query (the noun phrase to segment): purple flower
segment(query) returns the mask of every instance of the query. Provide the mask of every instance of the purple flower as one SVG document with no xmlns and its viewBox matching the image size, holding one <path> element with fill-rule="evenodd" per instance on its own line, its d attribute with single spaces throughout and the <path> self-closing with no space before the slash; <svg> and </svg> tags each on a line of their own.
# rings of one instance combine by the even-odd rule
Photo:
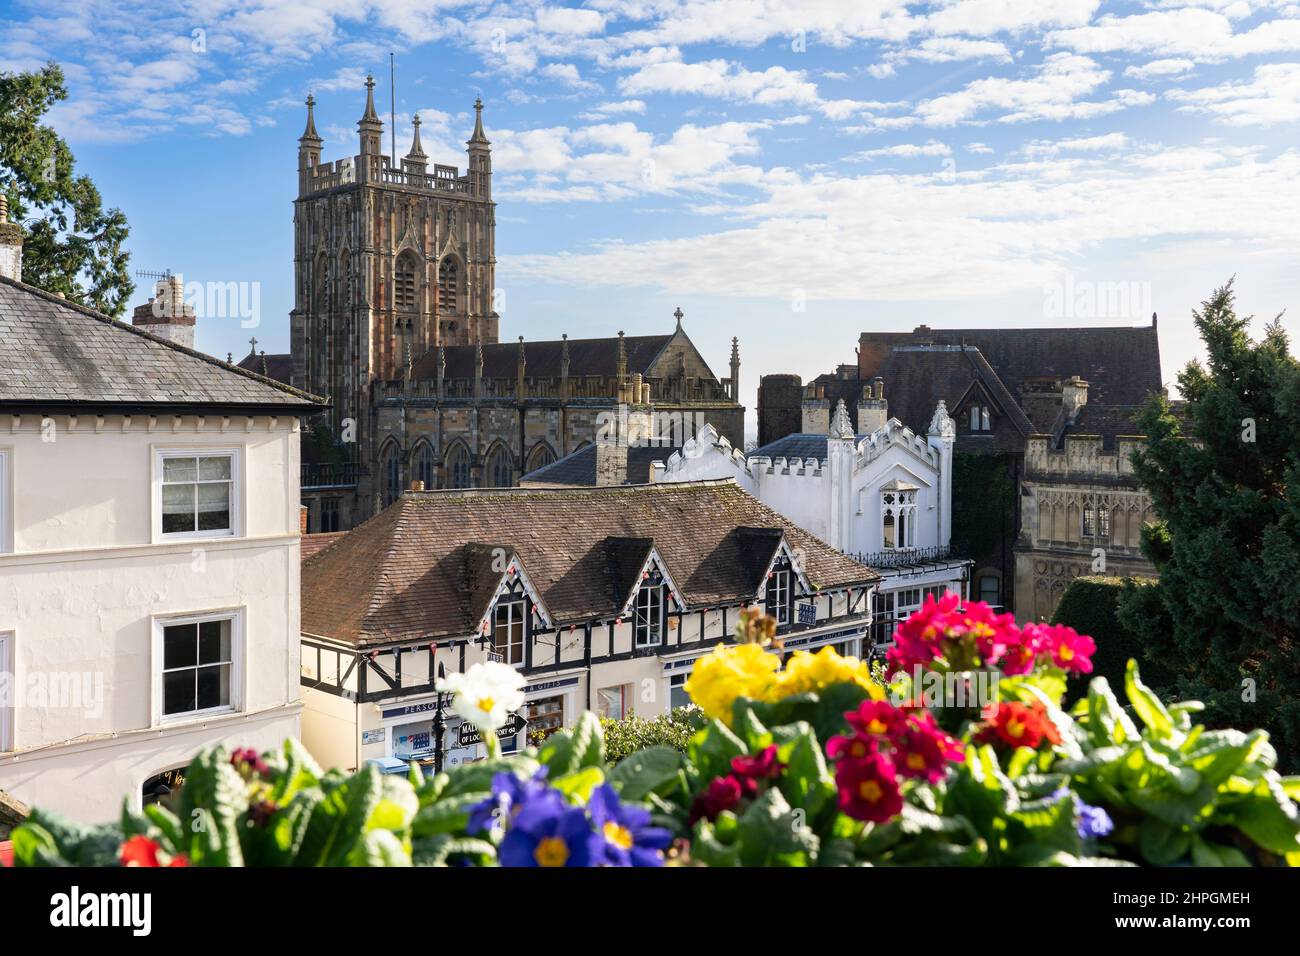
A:
<svg viewBox="0 0 1300 956">
<path fill-rule="evenodd" d="M 672 836 L 667 829 L 649 826 L 651 816 L 648 811 L 638 807 L 622 804 L 614 788 L 609 784 L 603 784 L 593 792 L 588 807 L 596 837 L 596 865 L 627 866 L 661 866 L 663 862 L 663 850 L 671 844 Z"/>
<path fill-rule="evenodd" d="M 1085 804 L 1076 797 L 1076 805 L 1078 813 L 1077 831 L 1079 836 L 1084 839 L 1096 837 L 1104 837 L 1111 833 L 1114 827 L 1113 822 L 1104 808 Z"/>
<path fill-rule="evenodd" d="M 584 867 L 592 864 L 596 840 L 586 813 L 582 808 L 569 806 L 559 792 L 549 788 L 544 788 L 528 795 L 513 817 L 498 852 L 500 864 L 506 867 Z"/>
<path fill-rule="evenodd" d="M 472 835 L 495 829 L 502 829 L 529 799 L 547 790 L 544 780 L 548 769 L 543 767 L 530 779 L 522 779 L 510 771 L 499 772 L 493 778 L 490 797 L 471 807 L 466 830 Z"/>
</svg>

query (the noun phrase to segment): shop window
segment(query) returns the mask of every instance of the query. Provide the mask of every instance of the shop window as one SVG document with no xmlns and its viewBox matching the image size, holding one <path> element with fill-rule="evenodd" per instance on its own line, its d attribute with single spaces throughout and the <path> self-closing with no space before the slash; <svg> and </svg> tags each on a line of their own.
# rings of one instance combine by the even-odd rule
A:
<svg viewBox="0 0 1300 956">
<path fill-rule="evenodd" d="M 633 688 L 633 684 L 623 684 L 615 686 L 602 688 L 598 691 L 598 704 L 600 716 L 612 720 L 622 720 L 631 715 Z"/>
</svg>

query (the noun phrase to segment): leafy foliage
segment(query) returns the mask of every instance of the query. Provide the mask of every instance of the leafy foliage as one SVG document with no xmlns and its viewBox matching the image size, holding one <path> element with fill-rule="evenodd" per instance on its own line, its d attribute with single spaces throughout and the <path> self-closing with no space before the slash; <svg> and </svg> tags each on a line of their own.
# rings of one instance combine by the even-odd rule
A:
<svg viewBox="0 0 1300 956">
<path fill-rule="evenodd" d="M 1082 633 L 1094 637 L 1098 647 L 1092 658 L 1094 675 L 1106 677 L 1112 685 L 1123 685 L 1127 663 L 1130 658 L 1138 660 L 1150 683 L 1157 688 L 1168 687 L 1173 681 L 1173 675 L 1160 662 L 1149 655 L 1141 639 L 1121 623 L 1118 615 L 1120 603 L 1130 591 L 1151 587 L 1151 582 L 1143 579 L 1088 576 L 1074 579 L 1061 598 L 1051 623 L 1067 625 Z"/>
<path fill-rule="evenodd" d="M 127 269 L 129 254 L 122 248 L 129 231 L 124 214 L 116 208 L 104 209 L 99 191 L 89 177 L 75 175 L 72 150 L 53 128 L 40 122 L 51 106 L 67 97 L 62 70 L 52 62 L 37 72 L 0 73 L 0 190 L 8 197 L 10 221 L 24 225 L 23 281 L 116 317 L 121 315 L 134 288 Z"/>
<path fill-rule="evenodd" d="M 604 736 L 607 760 L 617 763 L 629 755 L 653 747 L 664 746 L 684 753 L 692 736 L 704 723 L 704 717 L 697 707 L 690 706 L 677 708 L 653 717 L 641 717 L 634 714 L 622 720 L 601 719 L 601 728 Z"/>
<path fill-rule="evenodd" d="M 1289 353 L 1287 339 L 1278 321 L 1266 325 L 1262 340 L 1253 342 L 1246 331 L 1251 318 L 1236 315 L 1231 282 L 1213 293 L 1193 316 L 1208 353 L 1206 365 L 1192 361 L 1177 377 L 1186 405 L 1180 414 L 1159 396 L 1144 411 L 1139 422 L 1149 441 L 1135 457 L 1136 474 L 1151 496 L 1160 523 L 1144 534 L 1143 549 L 1161 575 L 1153 591 L 1126 596 L 1120 617 L 1153 655 L 1176 672 L 1180 694 L 1205 700 L 1208 725 L 1255 724 L 1268 730 L 1286 768 L 1300 766 L 1300 701 L 1294 691 L 1300 683 L 1300 587 L 1295 586 L 1300 573 L 1300 420 L 1300 363 Z"/>
</svg>

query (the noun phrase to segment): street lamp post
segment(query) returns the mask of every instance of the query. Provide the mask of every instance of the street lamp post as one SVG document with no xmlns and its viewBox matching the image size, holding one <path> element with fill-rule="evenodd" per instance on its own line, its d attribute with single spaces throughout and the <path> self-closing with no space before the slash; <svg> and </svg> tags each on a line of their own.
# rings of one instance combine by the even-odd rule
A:
<svg viewBox="0 0 1300 956">
<path fill-rule="evenodd" d="M 435 774 L 442 772 L 444 757 L 444 740 L 446 725 L 443 712 L 444 704 L 444 695 L 443 691 L 437 691 L 433 725 L 434 737 L 434 764 Z M 439 684 L 445 679 L 445 666 L 440 662 L 437 668 L 437 676 Z"/>
</svg>

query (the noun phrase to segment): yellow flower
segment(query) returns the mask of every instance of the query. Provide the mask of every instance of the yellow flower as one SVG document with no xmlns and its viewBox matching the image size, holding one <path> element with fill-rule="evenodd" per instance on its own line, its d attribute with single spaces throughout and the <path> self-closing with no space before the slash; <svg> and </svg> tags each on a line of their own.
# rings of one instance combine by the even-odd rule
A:
<svg viewBox="0 0 1300 956">
<path fill-rule="evenodd" d="M 777 680 L 778 658 L 757 644 L 739 644 L 730 646 L 720 646 L 696 662 L 684 688 L 691 698 L 708 716 L 731 724 L 734 700 L 741 697 L 757 700 L 767 700 Z"/>
<path fill-rule="evenodd" d="M 795 651 L 778 678 L 773 697 L 768 699 L 777 700 L 799 694 L 818 691 L 837 684 L 854 683 L 866 690 L 874 700 L 884 699 L 884 689 L 872 678 L 869 665 L 855 657 L 842 657 L 831 646 L 826 646 L 815 654 L 804 651 Z"/>
</svg>

